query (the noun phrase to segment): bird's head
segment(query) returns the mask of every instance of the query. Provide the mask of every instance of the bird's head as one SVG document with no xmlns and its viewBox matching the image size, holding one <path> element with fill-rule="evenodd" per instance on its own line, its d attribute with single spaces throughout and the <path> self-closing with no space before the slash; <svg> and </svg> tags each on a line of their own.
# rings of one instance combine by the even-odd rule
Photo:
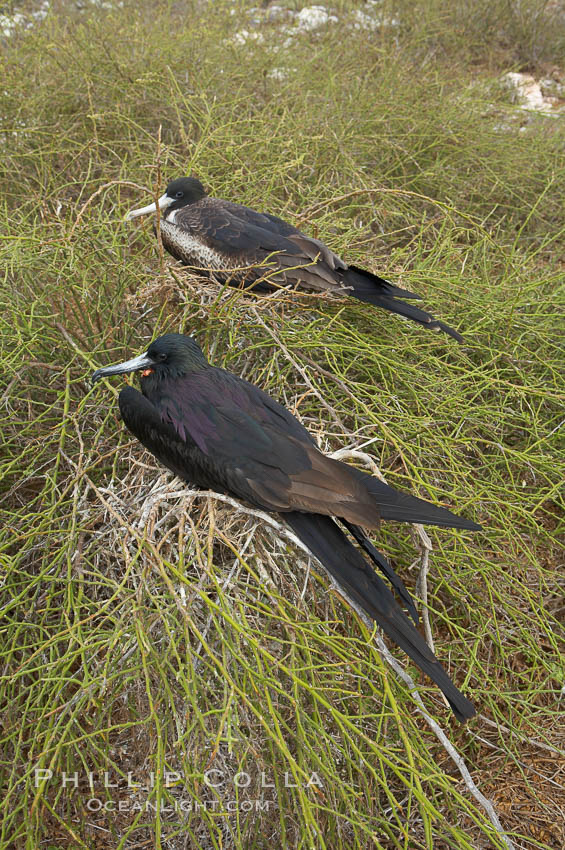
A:
<svg viewBox="0 0 565 850">
<path fill-rule="evenodd" d="M 157 205 L 162 212 L 169 213 L 182 207 L 196 202 L 202 199 L 207 194 L 201 182 L 197 179 L 193 177 L 181 177 L 170 182 L 167 187 L 165 192 L 156 203 L 152 203 L 144 207 L 132 210 L 128 212 L 125 218 L 128 220 L 156 211 Z"/>
<path fill-rule="evenodd" d="M 122 363 L 96 370 L 92 375 L 91 382 L 95 383 L 99 379 L 117 374 L 129 373 L 137 371 L 141 371 L 141 377 L 159 380 L 165 378 L 177 378 L 206 368 L 209 364 L 196 340 L 191 336 L 179 334 L 166 334 L 156 339 L 145 352 L 137 357 Z"/>
</svg>

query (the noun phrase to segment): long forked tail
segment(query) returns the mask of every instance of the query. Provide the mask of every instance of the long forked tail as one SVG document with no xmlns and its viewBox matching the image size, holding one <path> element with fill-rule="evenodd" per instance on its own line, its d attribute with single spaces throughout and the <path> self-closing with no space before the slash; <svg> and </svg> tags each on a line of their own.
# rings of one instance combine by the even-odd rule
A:
<svg viewBox="0 0 565 850">
<path fill-rule="evenodd" d="M 291 512 L 283 514 L 283 518 L 337 583 L 347 597 L 373 619 L 396 644 L 407 653 L 417 666 L 437 684 L 444 694 L 457 720 L 463 722 L 475 714 L 474 706 L 455 686 L 420 634 L 405 615 L 386 586 L 333 520 L 329 517 L 313 514 Z"/>
<path fill-rule="evenodd" d="M 402 600 L 415 624 L 418 625 L 419 619 L 417 611 L 412 597 L 401 579 L 381 553 L 376 549 L 360 527 L 349 522 L 346 520 L 342 519 L 340 520 L 374 563 L 386 577 L 398 595 Z"/>
<path fill-rule="evenodd" d="M 436 319 L 429 313 L 398 298 L 420 300 L 420 297 L 406 290 L 397 287 L 380 277 L 355 266 L 349 266 L 349 270 L 344 273 L 344 284 L 351 288 L 350 295 L 364 302 L 369 303 L 410 319 L 434 331 L 443 331 L 459 342 L 463 342 L 463 337 L 455 330 L 448 325 Z"/>
</svg>

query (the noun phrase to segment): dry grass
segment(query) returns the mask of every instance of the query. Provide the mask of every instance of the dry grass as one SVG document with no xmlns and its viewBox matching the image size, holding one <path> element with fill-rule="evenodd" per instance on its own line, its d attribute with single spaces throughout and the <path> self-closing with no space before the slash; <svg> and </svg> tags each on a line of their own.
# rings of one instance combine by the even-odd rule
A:
<svg viewBox="0 0 565 850">
<path fill-rule="evenodd" d="M 406 3 L 384 4 L 384 23 L 372 32 L 345 27 L 357 8 L 373 15 L 375 7 L 343 2 L 333 8 L 341 23 L 285 41 L 279 20 L 261 24 L 262 42 L 233 43 L 232 37 L 262 15 L 248 3 L 130 4 L 105 8 L 55 3 L 46 19 L 5 39 L 1 104 L 3 212 L 0 347 L 4 425 L 0 546 L 2 577 L 1 757 L 4 787 L 0 847 L 328 848 L 504 848 L 408 692 L 383 661 L 366 625 L 329 590 L 315 563 L 263 520 L 175 482 L 131 439 L 117 420 L 116 383 L 90 389 L 91 369 L 134 354 L 164 330 L 193 330 L 211 360 L 259 384 L 297 413 L 327 451 L 363 447 L 393 483 L 479 520 L 486 530 L 477 536 L 432 529 L 428 601 L 436 652 L 481 712 L 465 729 L 452 726 L 436 689 L 421 681 L 426 707 L 447 730 L 481 792 L 491 798 L 515 848 L 562 848 L 564 822 L 562 457 L 562 347 L 557 335 L 563 302 L 563 121 L 534 115 L 523 132 L 499 129 L 518 112 L 496 79 L 512 67 L 547 73 L 562 45 L 557 6 L 490 4 L 488 17 L 465 5 Z M 281 214 L 328 242 L 348 260 L 373 267 L 423 295 L 430 310 L 465 334 L 464 347 L 360 304 L 312 297 L 253 300 L 200 281 L 160 257 L 147 223 L 124 226 L 122 215 L 159 182 L 194 170 L 215 194 Z M 375 540 L 413 588 L 421 559 L 418 541 L 405 525 L 385 524 Z M 226 783 L 213 789 L 204 782 L 207 770 L 220 770 Z M 91 798 L 127 809 L 94 811 Z M 35 769 L 52 770 L 52 777 L 36 786 Z M 249 788 L 234 786 L 237 772 L 249 774 Z M 128 774 L 149 787 L 128 789 Z"/>
</svg>

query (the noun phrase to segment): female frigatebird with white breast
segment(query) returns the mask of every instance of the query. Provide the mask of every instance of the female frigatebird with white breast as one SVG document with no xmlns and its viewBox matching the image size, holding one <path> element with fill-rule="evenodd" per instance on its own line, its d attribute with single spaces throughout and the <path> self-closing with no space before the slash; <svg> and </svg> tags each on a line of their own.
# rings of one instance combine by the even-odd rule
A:
<svg viewBox="0 0 565 850">
<path fill-rule="evenodd" d="M 170 182 L 158 202 L 129 212 L 126 216 L 127 220 L 153 212 L 159 207 L 161 214 L 160 232 L 165 249 L 176 259 L 198 271 L 213 276 L 223 284 L 264 293 L 286 287 L 315 292 L 329 292 L 342 296 L 347 295 L 410 319 L 434 331 L 443 331 L 461 343 L 464 339 L 457 331 L 428 313 L 401 299 L 421 300 L 419 296 L 399 287 L 376 275 L 353 265 L 348 265 L 321 241 L 306 235 L 293 226 L 274 215 L 258 212 L 245 206 L 208 196 L 201 182 L 194 177 L 181 177 Z"/>
<path fill-rule="evenodd" d="M 119 407 L 126 426 L 154 456 L 179 477 L 193 485 L 229 495 L 262 510 L 279 514 L 335 581 L 346 597 L 377 623 L 443 691 L 456 718 L 462 722 L 475 714 L 473 704 L 462 695 L 384 583 L 342 530 L 341 523 L 390 582 L 417 623 L 417 616 L 413 600 L 399 577 L 370 541 L 361 527 L 376 528 L 381 520 L 397 520 L 470 530 L 481 529 L 477 524 L 415 497 L 396 490 L 368 474 L 321 453 L 310 434 L 288 410 L 256 386 L 220 368 L 211 366 L 193 337 L 169 333 L 153 341 L 145 353 L 129 361 L 97 370 L 91 380 L 122 373 L 141 371 L 141 392 L 128 385 L 119 394 Z"/>
</svg>

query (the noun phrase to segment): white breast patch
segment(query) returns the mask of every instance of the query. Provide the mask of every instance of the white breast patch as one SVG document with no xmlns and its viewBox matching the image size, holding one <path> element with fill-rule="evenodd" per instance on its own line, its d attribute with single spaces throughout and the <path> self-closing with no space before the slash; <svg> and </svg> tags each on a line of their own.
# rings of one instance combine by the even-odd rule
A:
<svg viewBox="0 0 565 850">
<path fill-rule="evenodd" d="M 165 220 L 161 220 L 161 230 L 166 240 L 175 247 L 184 259 L 195 265 L 204 268 L 217 269 L 226 268 L 226 261 L 220 254 L 204 244 L 188 230 L 176 226 L 173 221 L 176 210 Z"/>
</svg>

